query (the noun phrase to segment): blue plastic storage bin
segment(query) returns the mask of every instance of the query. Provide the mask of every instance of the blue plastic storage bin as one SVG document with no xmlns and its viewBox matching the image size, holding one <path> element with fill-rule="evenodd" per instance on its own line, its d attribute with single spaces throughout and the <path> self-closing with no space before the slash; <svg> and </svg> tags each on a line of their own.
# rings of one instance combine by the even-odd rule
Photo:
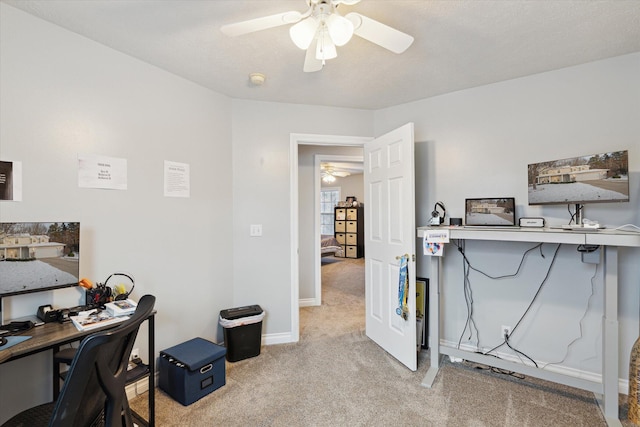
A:
<svg viewBox="0 0 640 427">
<path fill-rule="evenodd" d="M 225 372 L 225 360 L 226 348 L 218 345 L 202 338 L 195 338 L 160 352 L 159 367 L 159 387 L 177 401 L 186 406 L 196 401 L 224 385 L 226 381 Z"/>
</svg>

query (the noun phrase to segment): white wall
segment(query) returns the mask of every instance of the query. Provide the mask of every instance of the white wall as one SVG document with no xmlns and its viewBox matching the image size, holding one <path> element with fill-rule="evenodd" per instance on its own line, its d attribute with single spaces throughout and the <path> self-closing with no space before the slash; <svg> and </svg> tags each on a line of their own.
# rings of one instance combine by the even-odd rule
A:
<svg viewBox="0 0 640 427">
<path fill-rule="evenodd" d="M 450 216 L 463 217 L 465 197 L 516 196 L 517 216 L 544 216 L 550 224 L 569 223 L 566 205 L 544 207 L 527 205 L 527 164 L 535 162 L 622 149 L 629 149 L 631 203 L 586 205 L 586 217 L 609 225 L 640 224 L 640 53 L 611 59 L 462 91 L 377 111 L 375 115 L 375 134 L 379 135 L 408 121 L 415 122 L 418 210 L 417 225 L 425 225 L 434 203 L 441 199 L 446 205 Z M 561 248 L 558 260 L 534 310 L 527 318 L 513 342 L 537 360 L 557 361 L 562 359 L 569 343 L 580 334 L 580 319 L 587 313 L 582 322 L 584 337 L 573 345 L 562 367 L 600 373 L 599 341 L 601 337 L 602 280 L 596 281 L 595 295 L 590 301 L 593 266 L 582 264 L 574 246 Z M 491 346 L 497 344 L 501 325 L 514 325 L 531 299 L 549 262 L 553 245 L 544 245 L 545 260 L 537 254 L 531 255 L 521 276 L 509 283 L 484 280 L 476 275 L 471 277 L 474 292 L 475 316 L 481 327 L 481 345 Z M 620 377 L 626 379 L 630 349 L 638 334 L 640 251 L 636 249 L 620 249 L 621 268 L 619 285 L 620 333 Z M 445 340 L 457 342 L 466 320 L 465 302 L 462 293 L 461 261 L 459 254 L 449 247 L 445 274 L 451 285 L 444 288 L 443 331 Z M 477 243 L 467 244 L 467 254 L 476 266 L 496 275 L 514 271 L 526 246 Z M 419 257 L 418 273 L 429 277 L 424 257 Z"/>
<path fill-rule="evenodd" d="M 234 299 L 238 305 L 259 304 L 266 312 L 263 333 L 273 336 L 281 335 L 284 341 L 291 335 L 291 259 L 290 236 L 291 212 L 290 199 L 290 137 L 291 133 L 354 136 L 371 136 L 373 115 L 371 111 L 237 100 L 233 100 L 233 152 L 234 236 Z M 263 237 L 249 237 L 249 224 L 263 224 Z"/>
<path fill-rule="evenodd" d="M 344 177 L 336 177 L 336 181 L 332 183 L 326 183 L 322 182 L 321 187 L 340 187 L 341 191 L 341 196 L 343 200 L 348 196 L 355 196 L 360 203 L 365 204 L 364 193 L 364 183 L 363 174 L 357 174 Z"/>
<path fill-rule="evenodd" d="M 135 299 L 148 292 L 157 296 L 156 351 L 197 336 L 221 341 L 217 320 L 218 311 L 233 305 L 233 273 L 231 123 L 231 101 L 225 97 L 0 3 L 0 159 L 23 162 L 24 193 L 22 202 L 0 202 L 0 221 L 81 221 L 81 275 L 102 282 L 114 271 L 128 271 L 136 278 Z M 50 398 L 50 354 L 43 354 L 0 365 L 0 423 L 19 409 Z M 77 188 L 77 156 L 82 153 L 125 158 L 128 163 L 128 190 L 118 191 Z M 73 290 L 4 299 L 14 315 L 34 314 L 38 305 L 50 302 L 59 307 L 75 305 L 84 300 L 79 292 Z M 191 198 L 163 198 L 163 160 L 189 163 L 191 171 Z M 147 334 L 143 326 L 137 344 L 145 361 Z"/>
</svg>

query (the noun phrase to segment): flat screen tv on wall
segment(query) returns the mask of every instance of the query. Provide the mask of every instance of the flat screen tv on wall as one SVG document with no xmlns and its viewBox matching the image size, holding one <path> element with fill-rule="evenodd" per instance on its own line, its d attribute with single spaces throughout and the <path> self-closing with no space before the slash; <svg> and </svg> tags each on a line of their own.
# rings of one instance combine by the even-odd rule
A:
<svg viewBox="0 0 640 427">
<path fill-rule="evenodd" d="M 528 165 L 528 205 L 553 204 L 578 204 L 612 202 L 629 202 L 628 157 L 628 151 L 616 151 L 542 162 Z"/>
<path fill-rule="evenodd" d="M 0 297 L 51 290 L 78 285 L 79 277 L 80 243 L 80 222 L 21 222 L 19 223 L 0 223 Z"/>
</svg>

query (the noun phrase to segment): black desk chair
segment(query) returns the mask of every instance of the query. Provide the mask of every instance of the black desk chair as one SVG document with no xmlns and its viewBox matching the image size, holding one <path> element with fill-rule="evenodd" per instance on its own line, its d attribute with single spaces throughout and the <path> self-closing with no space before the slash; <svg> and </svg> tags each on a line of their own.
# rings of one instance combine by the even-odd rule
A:
<svg viewBox="0 0 640 427">
<path fill-rule="evenodd" d="M 152 313 L 156 298 L 151 295 L 145 295 L 140 299 L 135 314 L 115 328 L 94 333 L 86 337 L 81 343 L 72 362 L 58 399 L 54 402 L 40 405 L 22 412 L 7 421 L 2 427 L 34 427 L 39 426 L 62 427 L 103 425 L 107 427 L 133 426 L 132 418 L 125 391 L 125 382 L 129 358 L 141 323 Z"/>
</svg>

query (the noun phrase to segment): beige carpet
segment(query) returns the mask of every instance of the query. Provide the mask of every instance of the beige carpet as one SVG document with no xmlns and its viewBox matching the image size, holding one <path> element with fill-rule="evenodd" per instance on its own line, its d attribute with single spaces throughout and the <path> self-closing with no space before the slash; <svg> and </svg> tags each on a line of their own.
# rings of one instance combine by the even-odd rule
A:
<svg viewBox="0 0 640 427">
<path fill-rule="evenodd" d="M 225 386 L 186 407 L 175 401 L 162 391 L 156 389 L 156 417 L 158 426 L 463 426 L 553 426 L 590 427 L 606 425 L 591 393 L 534 379 L 519 380 L 509 376 L 478 369 L 473 365 L 444 363 L 432 390 L 420 386 L 428 364 L 428 350 L 419 353 L 419 368 L 417 372 L 409 371 L 364 335 L 364 260 L 343 260 L 323 265 L 323 302 L 321 306 L 300 309 L 301 337 L 300 343 L 264 346 L 258 357 L 227 364 Z M 147 412 L 145 395 L 132 400 L 131 406 L 144 416 Z M 633 426 L 624 419 L 623 426 Z"/>
</svg>

